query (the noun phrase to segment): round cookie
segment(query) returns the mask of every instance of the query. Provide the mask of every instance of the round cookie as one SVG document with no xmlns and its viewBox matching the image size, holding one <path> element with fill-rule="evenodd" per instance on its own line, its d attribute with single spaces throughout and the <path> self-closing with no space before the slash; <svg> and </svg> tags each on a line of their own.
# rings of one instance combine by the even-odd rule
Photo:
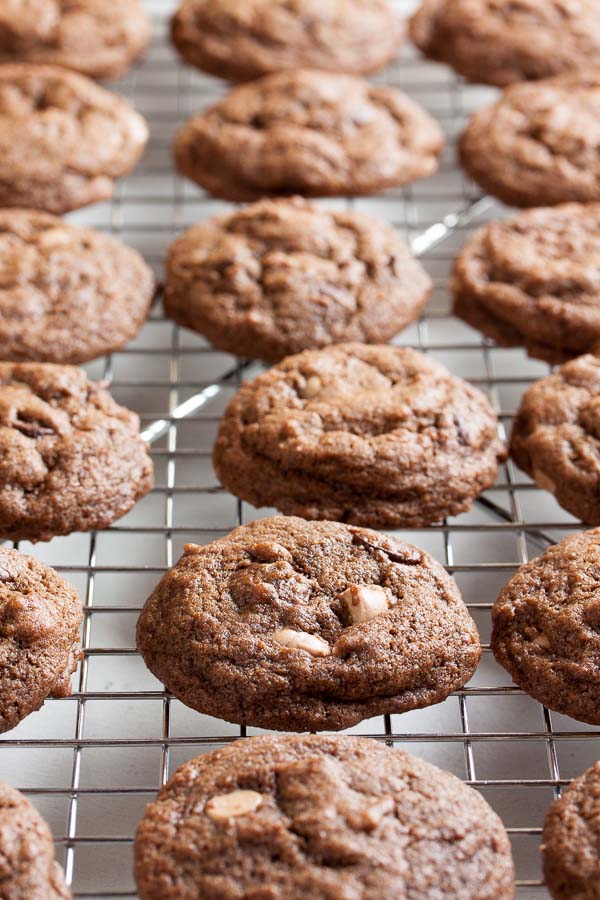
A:
<svg viewBox="0 0 600 900">
<path fill-rule="evenodd" d="M 514 870 L 508 836 L 500 820 L 482 797 L 454 776 L 408 754 L 370 739 L 334 736 L 264 736 L 240 740 L 183 764 L 148 807 L 136 833 L 134 852 L 136 879 L 141 900 L 165 900 L 169 897 L 233 898 L 295 900 L 301 897 L 376 900 L 383 898 L 447 898 L 451 900 L 512 900 L 514 896 Z"/>
<path fill-rule="evenodd" d="M 545 881 L 553 900 L 597 900 L 600 896 L 600 856 L 597 849 L 600 844 L 600 762 L 596 762 L 590 769 L 573 781 L 559 799 L 554 802 L 547 814 L 544 827 L 542 851 Z"/>
<path fill-rule="evenodd" d="M 420 315 L 433 287 L 429 277 L 391 226 L 352 211 L 339 212 L 323 210 L 298 197 L 287 200 L 265 200 L 192 227 L 172 245 L 169 255 L 164 300 L 166 314 L 179 323 L 203 334 L 215 347 L 238 356 L 275 362 L 290 354 L 343 341 L 385 342 Z"/>
<path fill-rule="evenodd" d="M 214 75 L 234 81 L 246 81 L 271 72 L 306 67 L 360 74 L 371 74 L 385 67 L 395 56 L 405 36 L 404 23 L 386 0 L 305 0 L 247 0 L 241 5 L 238 0 L 184 0 L 172 20 L 172 41 L 186 62 Z"/>
<path fill-rule="evenodd" d="M 222 419 L 213 456 L 215 471 L 226 489 L 255 506 L 273 506 L 285 513 L 312 519 L 329 519 L 374 527 L 419 526 L 441 522 L 446 517 L 469 509 L 473 499 L 494 483 L 499 461 L 506 455 L 498 436 L 496 415 L 484 395 L 438 363 L 415 350 L 384 345 L 345 344 L 288 357 L 266 373 L 243 385 L 229 404 Z"/>
<path fill-rule="evenodd" d="M 600 259 L 600 204 L 570 204 L 524 211 L 512 219 L 492 222 L 477 231 L 460 253 L 455 263 L 451 284 L 455 314 L 504 346 L 525 346 L 529 355 L 554 364 L 593 350 L 600 345 L 600 281 L 597 276 Z"/>
<path fill-rule="evenodd" d="M 575 72 L 537 82 L 516 84 L 506 89 L 497 103 L 473 113 L 459 144 L 461 162 L 467 174 L 486 191 L 509 205 L 521 207 L 552 205 L 570 201 L 587 202 L 600 200 L 600 68 L 590 68 L 581 73 Z"/>
<path fill-rule="evenodd" d="M 504 588 L 493 607 L 493 627 L 491 645 L 496 660 L 509 672 L 514 682 L 531 696 L 551 709 L 587 723 L 600 726 L 600 529 L 574 535 L 551 547 L 541 556 L 522 566 Z"/>
<path fill-rule="evenodd" d="M 155 281 L 153 274 L 136 251 L 97 231 L 72 225 L 44 212 L 12 209 L 0 211 L 0 360 L 82 363 L 118 349 L 135 336 L 145 321 L 154 295 Z"/>
<path fill-rule="evenodd" d="M 600 357 L 587 355 L 569 362 L 549 376 L 534 383 L 524 395 L 513 425 L 510 452 L 517 465 L 538 483 L 540 487 L 551 492 L 562 507 L 581 520 L 592 525 L 600 525 L 600 455 L 597 450 L 600 436 Z"/>
<path fill-rule="evenodd" d="M 364 195 L 411 182 L 435 173 L 444 141 L 441 129 L 425 110 L 398 89 L 372 84 L 353 76 L 303 69 L 272 74 L 233 89 L 224 99 L 186 123 L 175 138 L 174 153 L 179 171 L 214 195 L 231 201 L 249 201 L 266 196 L 301 194 L 307 196 Z"/>
<path fill-rule="evenodd" d="M 51 568 L 35 559 L 0 545 L 0 733 L 12 729 L 25 717 L 42 706 L 47 697 L 65 697 L 71 694 L 70 676 L 76 668 L 80 655 L 80 637 L 79 630 L 82 619 L 82 605 L 76 590 Z"/>
<path fill-rule="evenodd" d="M 206 546 L 187 545 L 180 561 L 166 574 L 148 600 L 137 624 L 137 644 L 149 669 L 179 700 L 199 711 L 231 722 L 287 731 L 340 730 L 377 715 L 424 707 L 441 701 L 471 678 L 481 655 L 479 636 L 455 583 L 438 562 L 416 547 L 371 531 L 332 522 L 308 522 L 300 518 L 279 516 L 255 521 Z"/>
<path fill-rule="evenodd" d="M 600 64 L 600 8 L 596 0 L 522 0 L 517 3 L 512 0 L 423 0 L 410 23 L 410 37 L 427 57 L 449 65 L 469 80 L 502 86 L 517 82 L 550 77 L 570 71 Z"/>
<path fill-rule="evenodd" d="M 142 155 L 148 135 L 146 123 L 125 100 L 95 84 L 82 76 L 58 67 L 23 64 L 0 65 L 0 206 L 35 208 L 58 214 L 112 197 L 114 180 L 129 173 Z"/>
<path fill-rule="evenodd" d="M 0 539 L 48 540 L 54 536 L 106 527 L 130 510 L 153 486 L 153 466 L 139 432 L 139 419 L 134 413 L 116 404 L 101 383 L 92 383 L 78 367 L 30 363 L 0 363 Z"/>
<path fill-rule="evenodd" d="M 95 79 L 115 79 L 121 77 L 147 48 L 151 35 L 150 22 L 139 0 L 3 0 L 0 15 L 0 62 L 17 62 L 55 65 L 75 70 Z"/>
<path fill-rule="evenodd" d="M 16 900 L 70 900 L 72 894 L 66 884 L 63 871 L 56 861 L 52 835 L 47 824 L 25 796 L 5 783 L 0 782 L 0 880 L 4 897 Z"/>
</svg>

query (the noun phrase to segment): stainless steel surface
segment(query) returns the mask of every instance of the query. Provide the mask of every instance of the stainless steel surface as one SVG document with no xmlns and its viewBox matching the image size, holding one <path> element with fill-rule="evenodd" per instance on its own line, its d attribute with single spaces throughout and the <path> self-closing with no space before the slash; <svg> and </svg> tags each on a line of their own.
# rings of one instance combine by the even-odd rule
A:
<svg viewBox="0 0 600 900">
<path fill-rule="evenodd" d="M 140 336 L 126 350 L 86 367 L 92 375 L 110 379 L 114 396 L 141 414 L 156 464 L 156 489 L 127 516 L 105 532 L 72 536 L 21 548 L 54 565 L 77 585 L 85 604 L 84 660 L 74 678 L 72 698 L 48 703 L 0 740 L 0 777 L 25 790 L 48 820 L 77 898 L 135 897 L 130 858 L 134 830 L 145 804 L 179 763 L 241 735 L 238 727 L 194 713 L 166 695 L 133 649 L 136 615 L 162 572 L 177 559 L 184 541 L 205 542 L 260 514 L 221 491 L 209 460 L 220 412 L 240 381 L 261 369 L 210 349 L 200 338 L 165 321 L 158 307 Z M 439 706 L 399 716 L 372 719 L 352 731 L 405 748 L 453 772 L 477 788 L 502 816 L 513 842 L 521 900 L 548 896 L 540 881 L 539 847 L 542 818 L 558 789 L 600 756 L 600 731 L 548 711 L 516 689 L 486 650 L 473 682 Z M 450 140 L 439 175 L 406 189 L 354 202 L 354 206 L 394 222 L 419 253 L 436 282 L 435 296 L 422 320 L 399 336 L 398 343 L 419 347 L 486 391 L 497 408 L 505 433 L 525 387 L 549 370 L 517 350 L 501 350 L 449 315 L 445 282 L 451 260 L 474 226 L 503 211 L 465 182 L 454 163 L 453 141 L 469 111 L 494 96 L 492 90 L 464 85 L 442 67 L 423 63 L 408 48 L 386 78 L 425 104 L 443 124 Z M 145 0 L 155 19 L 155 42 L 144 64 L 114 89 L 126 93 L 151 122 L 152 140 L 142 164 L 119 188 L 114 201 L 78 213 L 72 219 L 105 229 L 142 251 L 160 274 L 166 246 L 183 227 L 227 208 L 176 177 L 168 149 L 178 123 L 223 92 L 224 85 L 180 66 L 168 45 L 166 25 L 172 2 Z M 439 526 L 400 533 L 444 562 L 458 581 L 487 646 L 491 606 L 500 588 L 520 564 L 579 525 L 509 463 L 501 468 L 497 483 L 470 512 Z M 338 200 L 325 205 L 336 207 L 350 201 Z"/>
</svg>

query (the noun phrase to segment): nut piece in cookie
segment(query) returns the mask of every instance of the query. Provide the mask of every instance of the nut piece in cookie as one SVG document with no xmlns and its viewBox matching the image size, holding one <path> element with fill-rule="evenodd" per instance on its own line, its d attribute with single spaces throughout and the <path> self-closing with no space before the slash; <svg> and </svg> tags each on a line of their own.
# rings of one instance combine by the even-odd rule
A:
<svg viewBox="0 0 600 900">
<path fill-rule="evenodd" d="M 372 194 L 429 176 L 437 170 L 444 140 L 440 125 L 414 101 L 396 88 L 373 84 L 356 77 L 308 69 L 278 72 L 234 88 L 224 99 L 187 122 L 177 134 L 174 145 L 175 160 L 180 172 L 215 196 L 234 201 L 251 201 L 262 197 L 298 194 L 311 197 Z"/>
<path fill-rule="evenodd" d="M 215 347 L 244 358 L 275 362 L 292 353 L 350 340 L 378 343 L 387 341 L 420 315 L 432 291 L 432 281 L 418 261 L 414 259 L 394 227 L 354 211 L 329 211 L 296 197 L 288 199 L 265 200 L 201 223 L 186 231 L 170 248 L 164 299 L 165 313 L 175 321 L 204 335 Z"/>
<path fill-rule="evenodd" d="M 121 77 L 144 52 L 150 42 L 151 30 L 149 19 L 140 0 L 3 0 L 0 4 L 0 61 L 57 65 L 97 79 L 115 79 Z"/>
<path fill-rule="evenodd" d="M 15 63 L 0 65 L 0 206 L 41 209 L 58 215 L 112 197 L 115 179 L 125 176 L 135 167 L 143 152 L 148 136 L 146 121 L 122 98 L 78 74 L 56 66 Z"/>
<path fill-rule="evenodd" d="M 70 679 L 80 657 L 80 626 L 82 619 L 82 605 L 76 590 L 51 568 L 33 558 L 0 545 L 0 732 L 8 731 L 29 714 L 41 707 L 47 697 L 63 697 L 71 694 Z"/>
<path fill-rule="evenodd" d="M 599 897 L 600 873 L 600 857 L 598 850 L 600 839 L 600 762 L 596 762 L 590 769 L 572 782 L 559 799 L 553 803 L 546 817 L 543 834 L 542 852 L 545 881 L 553 900 L 595 900 Z"/>
<path fill-rule="evenodd" d="M 459 148 L 461 163 L 467 174 L 487 192 L 509 205 L 521 207 L 549 206 L 572 201 L 589 202 L 600 200 L 600 68 L 589 68 L 582 72 L 574 72 L 536 82 L 515 84 L 506 89 L 497 102 L 474 113 L 460 139 Z"/>
<path fill-rule="evenodd" d="M 352 343 L 291 356 L 242 387 L 229 404 L 222 419 L 213 455 L 215 470 L 225 488 L 255 506 L 275 507 L 283 513 L 313 519 L 330 519 L 377 528 L 432 524 L 470 508 L 472 501 L 494 483 L 499 462 L 506 452 L 498 437 L 496 415 L 484 395 L 434 361 L 413 349 Z"/>
<path fill-rule="evenodd" d="M 544 78 L 600 64 L 600 7 L 597 0 L 576 0 L 572 3 L 560 0 L 426 0 L 422 1 L 410 24 L 410 34 L 413 41 L 427 57 L 448 64 L 469 80 L 502 86 L 515 82 Z"/>
<path fill-rule="evenodd" d="M 134 850 L 136 883 L 141 900 L 190 897 L 294 900 L 311 897 L 351 900 L 391 900 L 442 897 L 452 900 L 514 900 L 514 870 L 509 840 L 501 821 L 484 799 L 454 776 L 408 754 L 370 739 L 340 736 L 287 736 L 250 737 L 196 758 L 181 766 L 148 807 L 137 829 Z M 241 804 L 242 812 L 215 818 L 215 806 L 238 805 L 240 795 L 249 801 Z"/>
<path fill-rule="evenodd" d="M 600 525 L 600 456 L 598 452 L 598 442 L 600 438 L 600 357 L 587 355 L 565 364 L 551 375 L 536 382 L 524 394 L 514 422 L 510 450 L 512 458 L 542 488 L 553 494 L 560 505 L 573 515 L 590 525 Z"/>
<path fill-rule="evenodd" d="M 47 213 L 18 209 L 0 210 L 0 360 L 81 363 L 118 349 L 135 336 L 145 321 L 154 295 L 155 276 L 137 252 L 100 232 L 70 224 Z"/>
<path fill-rule="evenodd" d="M 399 712 L 440 702 L 471 678 L 481 655 L 479 636 L 455 583 L 435 560 L 419 549 L 375 532 L 332 522 L 311 522 L 298 518 L 279 516 L 255 521 L 206 546 L 187 545 L 180 561 L 166 574 L 144 606 L 137 628 L 137 645 L 149 669 L 182 702 L 199 711 L 231 722 L 288 731 L 341 730 L 378 714 Z"/>
<path fill-rule="evenodd" d="M 53 536 L 104 528 L 129 511 L 153 486 L 153 467 L 145 443 L 141 440 L 137 415 L 116 403 L 102 385 L 89 381 L 83 371 L 77 367 L 29 363 L 0 363 L 0 539 L 50 540 Z"/>
<path fill-rule="evenodd" d="M 600 255 L 600 203 L 581 204 L 571 203 L 548 208 L 527 210 L 510 219 L 491 222 L 476 231 L 456 259 L 451 282 L 455 314 L 502 345 L 525 347 L 529 355 L 556 364 L 600 347 L 600 282 L 597 275 Z"/>
<path fill-rule="evenodd" d="M 52 834 L 47 824 L 25 796 L 7 784 L 0 782 L 0 851 L 3 897 L 13 900 L 71 900 L 72 894 L 66 884 L 63 870 L 56 861 Z"/>
<path fill-rule="evenodd" d="M 590 724 L 600 726 L 600 528 L 574 535 L 553 546 L 539 557 L 521 567 L 504 588 L 493 607 L 493 626 L 491 645 L 496 660 L 509 672 L 514 682 L 531 696 L 551 709 Z"/>
<path fill-rule="evenodd" d="M 172 20 L 171 32 L 173 43 L 185 61 L 214 75 L 234 81 L 245 81 L 276 71 L 308 67 L 359 74 L 371 74 L 385 67 L 395 56 L 405 37 L 405 24 L 387 0 L 296 0 L 243 0 L 184 0 Z"/>
</svg>

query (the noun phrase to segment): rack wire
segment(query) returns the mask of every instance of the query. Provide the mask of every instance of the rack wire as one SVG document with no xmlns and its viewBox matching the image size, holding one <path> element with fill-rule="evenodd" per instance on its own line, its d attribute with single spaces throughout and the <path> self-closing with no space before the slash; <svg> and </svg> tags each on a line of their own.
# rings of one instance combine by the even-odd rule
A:
<svg viewBox="0 0 600 900">
<path fill-rule="evenodd" d="M 156 466 L 156 488 L 128 515 L 107 531 L 66 537 L 33 547 L 22 541 L 20 548 L 55 566 L 78 587 L 84 602 L 83 657 L 70 699 L 51 701 L 0 740 L 0 777 L 28 793 L 54 830 L 58 853 L 77 898 L 136 897 L 131 868 L 133 833 L 145 806 L 179 763 L 258 729 L 243 729 L 193 712 L 168 695 L 146 669 L 134 648 L 135 623 L 143 603 L 162 573 L 177 559 L 185 541 L 204 543 L 269 510 L 259 512 L 225 493 L 217 483 L 209 459 L 221 411 L 241 381 L 259 372 L 260 367 L 216 351 L 198 337 L 167 322 L 157 307 L 139 337 L 126 349 L 85 367 L 91 376 L 109 379 L 114 398 L 140 413 Z M 544 813 L 559 790 L 600 756 L 600 731 L 548 711 L 514 687 L 489 653 L 490 608 L 499 590 L 520 564 L 580 526 L 509 462 L 502 467 L 496 484 L 466 513 L 439 526 L 396 532 L 439 558 L 457 580 L 484 640 L 483 660 L 472 682 L 437 707 L 363 722 L 351 731 L 402 747 L 449 770 L 479 790 L 503 818 L 511 837 L 516 862 L 519 899 L 547 897 L 540 875 L 539 844 Z M 474 226 L 506 213 L 464 180 L 454 162 L 454 140 L 470 111 L 495 96 L 493 90 L 465 85 L 443 67 L 423 62 L 408 48 L 382 79 L 407 90 L 439 119 L 449 139 L 440 172 L 429 180 L 378 197 L 324 202 L 327 207 L 353 206 L 388 220 L 402 231 L 435 280 L 435 294 L 423 318 L 396 340 L 427 352 L 486 392 L 497 410 L 505 436 L 524 388 L 549 370 L 517 350 L 499 349 L 449 314 L 446 280 L 451 260 Z M 167 244 L 186 226 L 229 207 L 181 180 L 174 172 L 169 151 L 173 132 L 189 115 L 224 93 L 225 85 L 181 66 L 167 42 L 167 23 L 173 0 L 144 0 L 155 22 L 155 42 L 146 60 L 115 88 L 128 96 L 151 123 L 151 140 L 146 156 L 134 174 L 122 182 L 113 201 L 76 214 L 72 220 L 102 228 L 141 250 L 160 276 Z M 409 12 L 413 0 L 398 0 L 400 9 Z"/>
</svg>

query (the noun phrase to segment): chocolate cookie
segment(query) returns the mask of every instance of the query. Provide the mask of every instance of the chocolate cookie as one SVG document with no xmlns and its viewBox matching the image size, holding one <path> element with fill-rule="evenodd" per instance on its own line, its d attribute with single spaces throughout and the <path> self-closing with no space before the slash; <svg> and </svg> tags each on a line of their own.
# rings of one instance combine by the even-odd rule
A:
<svg viewBox="0 0 600 900">
<path fill-rule="evenodd" d="M 106 527 L 130 510 L 152 487 L 152 464 L 139 433 L 139 420 L 135 414 L 116 404 L 103 385 L 90 382 L 83 371 L 75 367 L 29 363 L 18 364 L 0 363 L 0 538 L 15 540 L 48 540 L 54 536 Z"/>
<path fill-rule="evenodd" d="M 80 640 L 79 629 L 82 618 L 82 605 L 76 590 L 51 568 L 35 559 L 0 545 L 0 733 L 12 729 L 25 717 L 42 706 L 47 697 L 68 697 L 71 692 L 70 678 L 78 663 Z"/>
<path fill-rule="evenodd" d="M 431 292 L 432 281 L 393 228 L 363 214 L 322 210 L 299 198 L 284 200 L 266 200 L 194 226 L 172 245 L 168 260 L 164 302 L 166 314 L 177 322 L 205 335 L 214 346 L 239 356 L 275 362 L 292 353 L 343 341 L 385 342 L 419 316 Z"/>
<path fill-rule="evenodd" d="M 498 463 L 506 454 L 497 434 L 497 418 L 485 396 L 436 362 L 412 349 L 378 345 L 346 344 L 290 356 L 266 373 L 243 385 L 228 406 L 220 426 L 212 460 L 223 487 L 256 506 L 274 506 L 282 512 L 312 519 L 330 519 L 375 527 L 432 524 L 470 508 L 473 499 L 495 482 Z"/>
<path fill-rule="evenodd" d="M 467 173 L 486 191 L 508 204 L 521 207 L 551 205 L 572 201 L 588 202 L 600 200 L 600 69 L 586 69 L 585 73 L 571 73 L 538 82 L 516 84 L 506 89 L 500 99 L 493 105 L 475 112 L 460 140 L 460 160 Z"/>
<path fill-rule="evenodd" d="M 524 395 L 514 423 L 511 442 L 511 455 L 519 467 L 526 472 L 544 489 L 554 494 L 559 504 L 573 515 L 592 525 L 600 525 L 600 455 L 598 451 L 598 442 L 600 438 L 600 360 L 597 356 L 587 355 L 567 363 L 553 374 L 534 383 Z"/>
<path fill-rule="evenodd" d="M 129 173 L 142 155 L 148 135 L 146 123 L 125 100 L 95 84 L 82 76 L 58 67 L 21 64 L 0 65 L 0 206 L 39 208 L 58 214 L 112 197 L 115 179 Z"/>
<path fill-rule="evenodd" d="M 0 782 L 0 879 L 3 897 L 9 900 L 70 900 L 72 894 L 65 882 L 63 871 L 56 861 L 53 840 L 49 827 L 25 796 L 5 783 Z"/>
<path fill-rule="evenodd" d="M 387 0 L 336 0 L 324 3 L 319 0 L 247 0 L 242 5 L 236 0 L 184 0 L 172 20 L 172 40 L 183 58 L 191 64 L 214 75 L 234 81 L 245 81 L 276 71 L 305 67 L 360 74 L 370 74 L 384 68 L 395 56 L 404 39 L 405 29 L 402 19 L 393 12 Z"/>
<path fill-rule="evenodd" d="M 543 555 L 521 567 L 502 591 L 493 608 L 493 627 L 491 646 L 497 661 L 507 669 L 516 684 L 537 700 L 552 709 L 587 723 L 600 725 L 600 529 L 573 535 L 547 550 Z"/>
<path fill-rule="evenodd" d="M 154 276 L 138 253 L 102 233 L 72 225 L 44 212 L 11 209 L 0 211 L 0 359 L 18 361 L 28 360 L 73 363 L 85 362 L 121 347 L 136 335 L 146 319 L 154 293 L 155 283 Z"/>
<path fill-rule="evenodd" d="M 2 0 L 0 11 L 0 62 L 19 62 L 51 64 L 76 70 L 92 78 L 105 79 L 118 79 L 146 49 L 151 37 L 150 23 L 139 0 Z"/>
<path fill-rule="evenodd" d="M 556 364 L 600 347 L 600 280 L 597 275 L 600 259 L 600 204 L 566 204 L 556 207 L 528 210 L 509 220 L 492 222 L 477 231 L 457 258 L 451 283 L 455 313 L 503 346 L 525 346 L 529 355 Z"/>
<path fill-rule="evenodd" d="M 443 145 L 442 130 L 423 108 L 397 89 L 372 84 L 355 77 L 306 69 L 272 74 L 232 90 L 223 100 L 189 121 L 178 133 L 173 150 L 180 172 L 216 196 L 237 202 L 273 195 L 301 194 L 306 196 L 365 195 L 421 179 L 435 172 Z"/>
<path fill-rule="evenodd" d="M 514 871 L 508 837 L 499 818 L 479 794 L 450 774 L 404 752 L 364 738 L 332 736 L 267 736 L 245 739 L 192 760 L 180 767 L 147 809 L 137 831 L 135 845 L 135 875 L 141 900 L 192 897 L 294 900 L 310 897 L 320 900 L 381 900 L 385 898 L 447 898 L 451 900 L 512 900 L 514 896 Z"/>
<path fill-rule="evenodd" d="M 439 564 L 423 551 L 378 533 L 331 522 L 311 523 L 299 518 L 278 516 L 255 521 L 206 546 L 187 545 L 183 557 L 163 578 L 145 605 L 137 627 L 137 644 L 148 667 L 178 699 L 196 710 L 237 723 L 288 731 L 339 730 L 376 715 L 401 712 L 440 702 L 470 679 L 481 655 L 478 633 L 454 582 Z"/>
<path fill-rule="evenodd" d="M 565 3 L 561 0 L 470 0 L 424 0 L 410 22 L 411 38 L 426 56 L 449 65 L 469 80 L 502 86 L 515 82 L 544 78 L 600 64 L 600 9 L 597 0 L 577 0 Z"/>
<path fill-rule="evenodd" d="M 597 762 L 580 777 L 574 780 L 560 798 L 550 808 L 545 821 L 542 846 L 545 882 L 554 900 L 597 900 L 600 896 L 600 818 L 598 812 L 600 808 L 600 762 Z"/>
</svg>

